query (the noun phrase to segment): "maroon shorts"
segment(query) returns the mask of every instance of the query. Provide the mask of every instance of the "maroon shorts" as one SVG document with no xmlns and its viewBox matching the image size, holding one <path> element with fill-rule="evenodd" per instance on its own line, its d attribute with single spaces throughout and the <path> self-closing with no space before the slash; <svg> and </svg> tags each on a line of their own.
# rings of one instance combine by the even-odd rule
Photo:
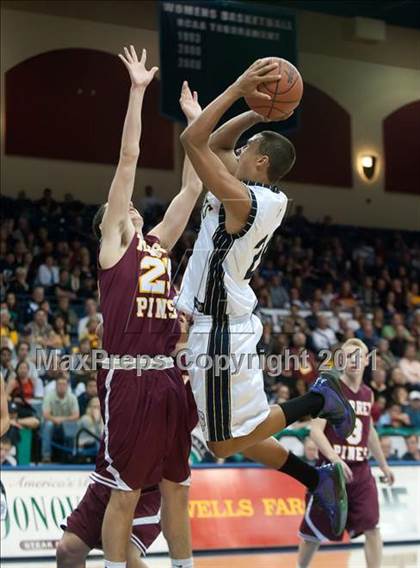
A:
<svg viewBox="0 0 420 568">
<path fill-rule="evenodd" d="M 350 537 L 354 538 L 368 530 L 372 530 L 378 525 L 379 519 L 379 507 L 377 487 L 369 465 L 367 462 L 353 464 L 349 463 L 351 469 L 354 477 L 352 482 L 347 484 L 346 487 L 348 498 L 348 515 L 346 527 Z M 329 523 L 325 513 L 312 504 L 309 496 L 306 497 L 306 508 L 305 515 L 301 524 L 299 534 L 306 540 L 311 540 L 322 541 L 326 540 L 335 541 L 340 541 L 343 537 L 335 537 L 331 532 Z"/>
<path fill-rule="evenodd" d="M 134 490 L 158 484 L 163 478 L 180 484 L 190 477 L 189 457 L 191 446 L 191 432 L 198 420 L 196 407 L 189 383 L 185 385 L 179 370 L 174 368 L 163 370 L 147 370 L 140 375 L 134 370 L 99 370 L 98 375 L 98 391 L 104 423 L 104 433 L 96 462 L 96 470 L 91 476 L 93 480 L 112 488 L 124 490 Z"/>
<path fill-rule="evenodd" d="M 83 498 L 77 507 L 68 517 L 62 528 L 76 535 L 91 549 L 95 548 L 102 549 L 101 532 L 103 519 L 112 489 L 97 483 L 92 483 L 88 487 Z M 147 550 L 161 532 L 159 517 L 161 498 L 159 490 L 157 486 L 143 492 L 136 506 L 131 536 L 131 541 L 139 550 L 144 557 Z"/>
</svg>

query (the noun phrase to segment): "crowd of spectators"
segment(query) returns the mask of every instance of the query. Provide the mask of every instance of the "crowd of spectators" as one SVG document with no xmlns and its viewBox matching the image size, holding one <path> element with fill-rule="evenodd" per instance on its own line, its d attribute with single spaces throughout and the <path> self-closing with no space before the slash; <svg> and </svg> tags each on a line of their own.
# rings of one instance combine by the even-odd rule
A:
<svg viewBox="0 0 420 568">
<path fill-rule="evenodd" d="M 390 428 L 399 429 L 406 438 L 405 459 L 419 459 L 417 435 L 420 431 L 420 239 L 415 233 L 368 229 L 334 225 L 328 216 L 320 223 L 309 223 L 299 206 L 275 234 L 271 244 L 250 283 L 258 296 L 263 328 L 261 350 L 287 360 L 289 354 L 308 354 L 305 358 L 291 358 L 291 365 L 284 365 L 277 373 L 265 372 L 265 388 L 270 402 L 279 402 L 304 393 L 317 374 L 318 366 L 323 359 L 322 350 L 333 350 L 346 338 L 357 337 L 364 341 L 372 352 L 364 380 L 374 391 L 373 417 L 378 428 L 386 434 Z M 91 459 L 97 450 L 102 427 L 94 372 L 84 369 L 67 371 L 49 368 L 46 360 L 35 360 L 39 349 L 57 358 L 76 353 L 89 357 L 90 351 L 101 343 L 96 330 L 101 321 L 96 286 L 96 242 L 89 227 L 96 207 L 84 204 L 67 194 L 63 202 L 55 201 L 51 190 L 45 189 L 40 200 L 31 202 L 22 191 L 16 199 L 2 197 L 3 218 L 0 230 L 1 263 L 0 267 L 1 335 L 0 370 L 5 380 L 12 426 L 1 446 L 1 461 L 5 466 L 19 459 L 15 447 L 19 445 L 23 430 L 32 432 L 31 460 L 47 462 L 57 459 Z M 173 252 L 175 284 L 179 284 L 196 236 L 200 215 L 196 210 L 186 231 Z M 165 209 L 149 187 L 142 203 L 146 229 L 159 221 Z M 308 461 L 315 459 L 309 439 L 304 445 Z M 384 451 L 391 437 L 385 434 L 382 440 Z"/>
</svg>

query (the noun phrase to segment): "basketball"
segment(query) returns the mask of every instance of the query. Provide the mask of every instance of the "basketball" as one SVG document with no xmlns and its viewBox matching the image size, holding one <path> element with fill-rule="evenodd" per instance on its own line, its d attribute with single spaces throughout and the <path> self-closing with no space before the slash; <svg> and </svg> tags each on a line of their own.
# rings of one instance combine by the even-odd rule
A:
<svg viewBox="0 0 420 568">
<path fill-rule="evenodd" d="M 258 90 L 271 96 L 272 100 L 265 100 L 254 97 L 246 97 L 245 100 L 249 107 L 259 114 L 270 120 L 281 120 L 296 108 L 300 103 L 303 93 L 303 83 L 302 78 L 298 70 L 291 63 L 284 59 L 272 57 L 267 59 L 270 63 L 278 62 L 278 71 L 281 76 L 280 80 L 261 84 L 259 85 Z M 276 74 L 277 70 L 275 69 L 269 74 Z"/>
</svg>

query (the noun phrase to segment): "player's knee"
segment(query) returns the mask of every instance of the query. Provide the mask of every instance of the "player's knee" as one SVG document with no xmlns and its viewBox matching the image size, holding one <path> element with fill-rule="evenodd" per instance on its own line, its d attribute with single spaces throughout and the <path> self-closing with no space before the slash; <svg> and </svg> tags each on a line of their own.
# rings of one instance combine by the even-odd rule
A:
<svg viewBox="0 0 420 568">
<path fill-rule="evenodd" d="M 219 459 L 225 459 L 229 457 L 234 453 L 236 453 L 232 451 L 230 447 L 224 444 L 214 443 L 208 442 L 208 446 L 212 453 Z"/>
<path fill-rule="evenodd" d="M 370 529 L 364 532 L 365 538 L 368 540 L 374 540 L 381 539 L 380 531 L 378 527 L 377 527 L 373 529 Z"/>
<path fill-rule="evenodd" d="M 74 568 L 80 565 L 83 565 L 85 560 L 85 556 L 83 552 L 63 537 L 59 542 L 57 546 L 56 551 L 57 568 Z"/>
<path fill-rule="evenodd" d="M 112 509 L 126 512 L 127 514 L 131 514 L 135 507 L 138 501 L 140 495 L 140 491 L 132 491 L 112 490 L 112 492 L 110 500 L 109 505 Z"/>
<path fill-rule="evenodd" d="M 188 506 L 189 494 L 189 486 L 185 486 L 180 484 L 173 483 L 171 486 L 170 490 L 165 492 L 164 497 L 166 501 L 177 505 L 182 507 L 183 506 Z"/>
</svg>

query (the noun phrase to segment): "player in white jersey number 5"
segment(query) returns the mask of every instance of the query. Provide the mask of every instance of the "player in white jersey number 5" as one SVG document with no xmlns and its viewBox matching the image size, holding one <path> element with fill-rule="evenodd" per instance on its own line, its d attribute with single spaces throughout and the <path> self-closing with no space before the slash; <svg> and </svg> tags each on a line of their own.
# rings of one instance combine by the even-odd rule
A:
<svg viewBox="0 0 420 568">
<path fill-rule="evenodd" d="M 279 226 L 286 212 L 287 198 L 278 187 L 278 182 L 292 167 L 295 161 L 295 150 L 290 141 L 276 132 L 266 131 L 252 137 L 236 156 L 234 150 L 239 137 L 251 126 L 262 120 L 255 112 L 247 112 L 229 121 L 213 134 L 214 128 L 231 105 L 243 96 L 252 95 L 271 98 L 257 91 L 258 84 L 280 78 L 272 72 L 277 65 L 258 60 L 203 111 L 181 135 L 183 145 L 205 187 L 210 190 L 203 207 L 201 228 L 185 273 L 178 300 L 177 307 L 194 317 L 189 337 L 189 348 L 193 353 L 192 366 L 189 370 L 193 391 L 199 411 L 200 423 L 211 450 L 220 458 L 242 451 L 248 457 L 291 475 L 306 485 L 310 490 L 322 493 L 324 484 L 330 485 L 330 517 L 337 529 L 344 519 L 335 503 L 346 501 L 341 466 L 320 472 L 308 466 L 270 437 L 303 416 L 323 414 L 345 438 L 354 428 L 354 412 L 341 393 L 337 380 L 330 375 L 322 376 L 306 395 L 270 408 L 264 392 L 263 377 L 255 358 L 253 365 L 248 365 L 248 355 L 254 354 L 263 329 L 259 319 L 253 315 L 256 299 L 249 282 L 274 232 Z M 222 355 L 229 356 L 235 353 L 237 360 L 245 354 L 244 363 L 239 370 L 218 370 L 216 364 L 206 371 L 196 357 L 205 353 L 215 362 Z M 325 494 L 319 497 L 327 508 Z"/>
</svg>

